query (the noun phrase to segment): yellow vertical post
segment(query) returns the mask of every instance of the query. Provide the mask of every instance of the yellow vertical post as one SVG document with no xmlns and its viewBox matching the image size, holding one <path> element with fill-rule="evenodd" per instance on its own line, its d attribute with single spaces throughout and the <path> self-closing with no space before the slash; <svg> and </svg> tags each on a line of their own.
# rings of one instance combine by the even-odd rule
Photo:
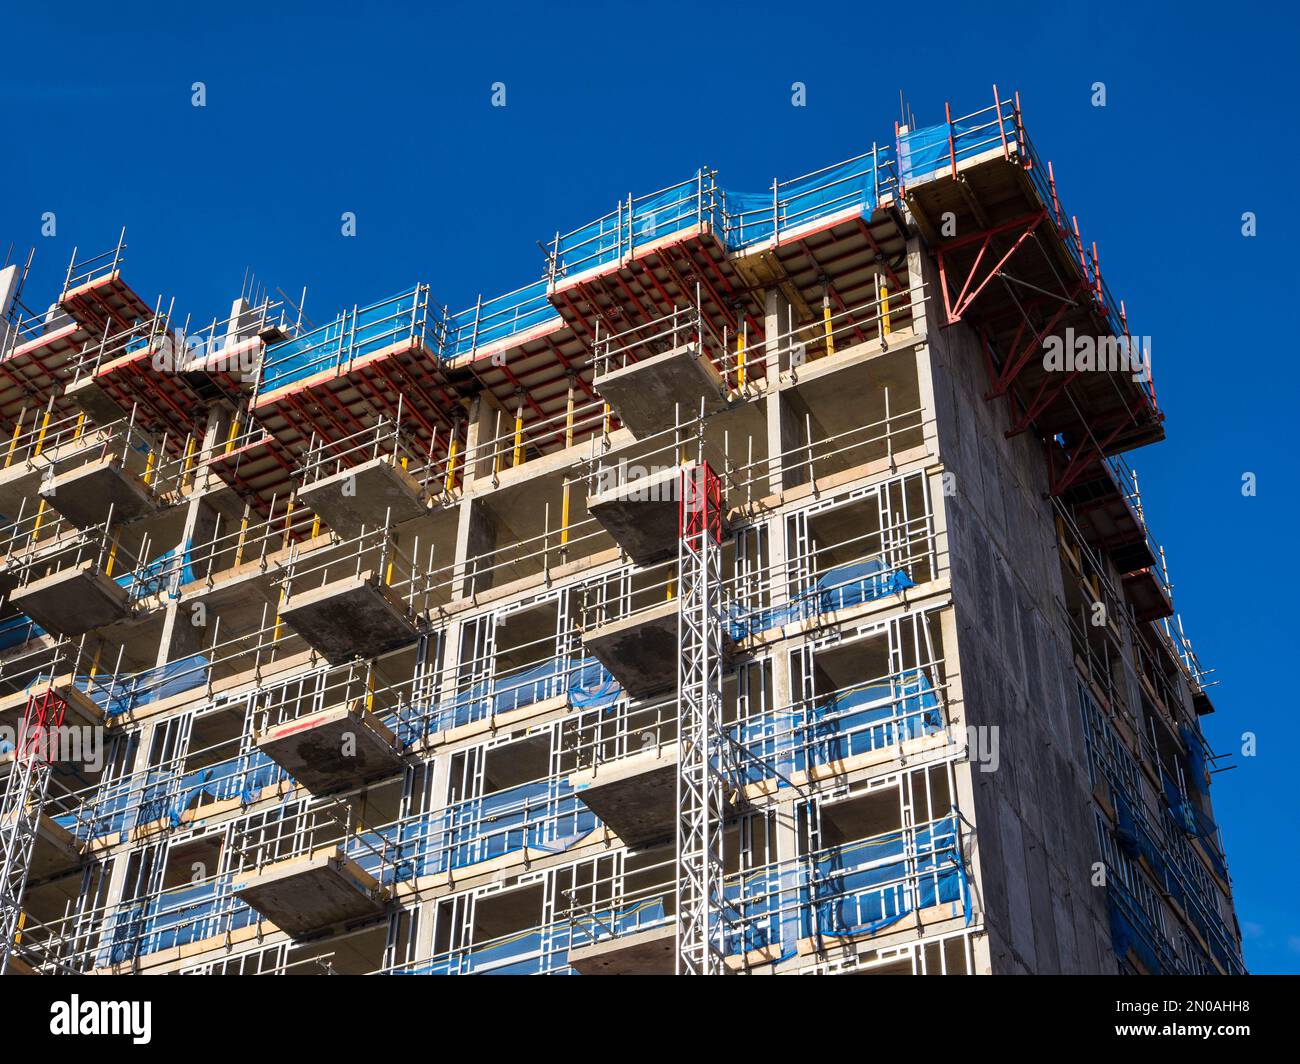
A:
<svg viewBox="0 0 1300 1064">
<path fill-rule="evenodd" d="M 747 322 L 742 321 L 736 335 L 737 345 L 736 356 L 737 378 L 737 387 L 743 389 L 746 382 L 746 344 L 745 340 L 747 329 Z"/>
<path fill-rule="evenodd" d="M 34 456 L 38 456 L 41 454 L 49 423 L 51 419 L 51 411 L 48 407 L 44 412 L 34 449 Z"/>
<path fill-rule="evenodd" d="M 391 586 L 393 581 L 396 554 L 397 550 L 397 539 L 395 535 L 390 538 L 388 553 L 388 559 L 384 577 L 384 582 L 386 586 Z"/>
<path fill-rule="evenodd" d="M 118 547 L 117 540 L 112 540 L 105 566 L 104 573 L 105 577 L 111 577 L 113 572 Z"/>
<path fill-rule="evenodd" d="M 43 522 L 47 504 L 46 498 L 42 496 L 39 502 L 37 513 L 34 520 L 31 539 L 33 543 L 39 541 L 41 528 Z"/>
<path fill-rule="evenodd" d="M 456 484 L 456 464 L 459 444 L 458 433 L 458 423 L 453 423 L 451 430 L 445 488 L 448 493 L 454 491 Z"/>
<path fill-rule="evenodd" d="M 236 440 L 240 429 L 240 416 L 237 411 L 232 417 L 226 443 L 225 452 L 227 454 L 231 453 L 234 449 Z"/>
<path fill-rule="evenodd" d="M 523 405 L 522 400 L 516 410 L 514 426 L 513 466 L 517 467 L 523 463 L 524 450 L 523 443 Z"/>
<path fill-rule="evenodd" d="M 882 337 L 888 337 L 891 333 L 891 326 L 889 292 L 887 285 L 882 282 L 879 287 L 880 310 L 881 316 L 881 331 Z"/>
<path fill-rule="evenodd" d="M 235 552 L 234 565 L 236 566 L 241 565 L 245 548 L 250 519 L 250 504 L 246 503 L 241 520 L 240 528 Z"/>
<path fill-rule="evenodd" d="M 376 691 L 374 665 L 367 669 L 366 689 L 365 710 L 367 714 L 373 712 Z"/>
<path fill-rule="evenodd" d="M 86 414 L 84 411 L 79 413 L 77 419 L 74 431 L 74 439 L 80 439 L 83 433 L 86 419 Z"/>
<path fill-rule="evenodd" d="M 188 436 L 185 448 L 184 455 L 182 475 L 182 487 L 188 486 L 194 459 L 195 443 L 195 439 L 192 433 Z"/>
<path fill-rule="evenodd" d="M 831 306 L 828 288 L 823 295 L 823 321 L 825 338 L 826 356 L 834 355 L 834 341 Z"/>
<path fill-rule="evenodd" d="M 27 407 L 24 405 L 21 409 L 17 420 L 14 427 L 13 433 L 8 450 L 5 463 L 5 468 L 8 468 L 12 463 L 21 431 Z"/>
<path fill-rule="evenodd" d="M 154 452 L 151 448 L 146 456 L 146 466 L 143 478 L 145 486 L 152 486 L 155 473 L 156 457 Z"/>
<path fill-rule="evenodd" d="M 285 522 L 282 537 L 282 548 L 287 549 L 290 543 L 292 522 L 292 517 L 295 507 L 295 503 L 292 498 L 287 502 L 286 509 Z"/>
<path fill-rule="evenodd" d="M 321 520 L 318 514 L 313 516 L 313 522 L 311 528 L 310 538 L 314 539 L 320 534 L 321 524 Z"/>
</svg>

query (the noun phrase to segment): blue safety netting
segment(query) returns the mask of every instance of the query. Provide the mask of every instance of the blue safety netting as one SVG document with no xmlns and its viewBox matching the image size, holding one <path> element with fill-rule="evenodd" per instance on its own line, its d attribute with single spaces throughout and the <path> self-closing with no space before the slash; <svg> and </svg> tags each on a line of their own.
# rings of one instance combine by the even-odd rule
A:
<svg viewBox="0 0 1300 1064">
<path fill-rule="evenodd" d="M 956 915 L 958 905 L 968 925 L 971 918 L 969 887 L 959 844 L 959 822 L 956 815 L 910 832 L 900 831 L 836 848 L 814 862 L 808 905 L 804 908 L 805 934 L 840 935 L 871 933 L 896 922 L 917 909 L 950 902 Z"/>
<path fill-rule="evenodd" d="M 976 131 L 971 123 L 958 121 L 951 125 L 944 123 L 920 128 L 900 135 L 898 149 L 898 167 L 901 180 L 905 186 L 915 178 L 927 176 L 944 166 L 950 166 L 954 155 L 959 160 L 988 145 L 970 142 L 970 138 Z"/>
<path fill-rule="evenodd" d="M 101 674 L 92 680 L 88 677 L 77 677 L 77 686 L 87 690 L 89 696 L 109 717 L 120 715 L 138 708 L 206 684 L 209 678 L 210 662 L 203 653 L 195 653 L 166 664 L 134 674 L 114 676 L 106 679 Z"/>
<path fill-rule="evenodd" d="M 613 704 L 621 695 L 621 688 L 595 658 L 583 658 L 570 665 L 562 659 L 552 659 L 473 684 L 436 706 L 406 706 L 398 713 L 394 722 L 399 741 L 407 746 L 429 733 L 457 727 L 561 695 L 568 695 L 576 708 L 604 707 Z"/>
<path fill-rule="evenodd" d="M 839 610 L 901 592 L 916 585 L 903 568 L 890 569 L 879 558 L 837 566 L 829 570 L 790 602 L 782 606 L 753 609 L 734 606 L 729 621 L 729 634 L 733 640 L 740 641 L 752 635 L 834 610 Z"/>
<path fill-rule="evenodd" d="M 25 643 L 36 637 L 46 634 L 46 631 L 25 614 L 19 613 L 0 622 L 0 651 L 7 650 Z"/>
<path fill-rule="evenodd" d="M 326 371 L 338 369 L 345 364 L 414 336 L 424 327 L 423 309 L 420 305 L 420 288 L 416 287 L 368 307 L 343 312 L 337 319 L 308 333 L 268 347 L 264 357 L 259 391 L 266 392 Z"/>
<path fill-rule="evenodd" d="M 1150 918 L 1138 907 L 1112 882 L 1107 887 L 1107 906 L 1113 949 L 1117 957 L 1126 962 L 1130 948 L 1149 974 L 1157 975 L 1167 971 L 1163 958 L 1166 948 L 1161 945 L 1162 939 Z"/>
<path fill-rule="evenodd" d="M 820 701 L 806 711 L 801 708 L 765 714 L 742 722 L 731 729 L 732 737 L 753 756 L 742 759 L 738 769 L 744 783 L 754 783 L 774 775 L 787 777 L 792 773 L 938 732 L 944 725 L 936 689 L 922 670 L 908 670 L 881 682 L 854 688 Z"/>
<path fill-rule="evenodd" d="M 257 913 L 231 893 L 233 876 L 228 874 L 200 884 L 188 884 L 166 891 L 145 901 L 127 904 L 114 915 L 106 961 L 115 964 L 150 953 L 222 935 L 253 924 L 258 918 Z"/>
<path fill-rule="evenodd" d="M 474 306 L 449 316 L 447 324 L 447 336 L 441 354 L 443 358 L 453 358 L 546 323 L 559 320 L 559 315 L 548 299 L 548 281 L 542 280 L 534 284 L 505 295 L 482 301 Z"/>
<path fill-rule="evenodd" d="M 549 853 L 561 853 L 594 830 L 598 823 L 594 814 L 575 795 L 567 780 L 547 779 L 513 787 L 454 804 L 446 808 L 417 816 L 380 830 L 363 834 L 349 853 L 361 867 L 387 881 L 403 881 L 420 876 L 462 868 L 526 848 Z"/>
<path fill-rule="evenodd" d="M 172 598 L 178 597 L 180 587 L 196 579 L 192 563 L 192 552 L 188 544 L 175 547 L 157 556 L 141 568 L 115 578 L 115 582 L 137 599 L 159 594 L 165 594 Z"/>
<path fill-rule="evenodd" d="M 778 185 L 775 192 L 723 192 L 726 246 L 730 250 L 742 249 L 769 240 L 779 231 L 783 233 L 853 208 L 863 216 L 870 216 L 877 203 L 877 170 L 873 157 L 867 156 L 839 164 L 805 177 Z"/>
<path fill-rule="evenodd" d="M 1179 724 L 1179 735 L 1187 751 L 1189 771 L 1186 775 L 1187 783 L 1200 795 L 1209 795 L 1209 778 L 1203 740 L 1185 724 Z"/>
</svg>

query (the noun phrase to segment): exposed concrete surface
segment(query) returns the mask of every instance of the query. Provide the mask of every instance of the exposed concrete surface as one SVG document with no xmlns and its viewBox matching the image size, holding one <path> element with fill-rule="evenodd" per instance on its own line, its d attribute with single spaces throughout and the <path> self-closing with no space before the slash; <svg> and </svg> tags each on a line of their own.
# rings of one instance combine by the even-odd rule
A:
<svg viewBox="0 0 1300 1064">
<path fill-rule="evenodd" d="M 702 400 L 708 413 L 715 413 L 725 407 L 725 390 L 722 379 L 710 360 L 693 344 L 686 344 L 659 355 L 632 364 L 596 378 L 595 387 L 613 407 L 623 422 L 637 438 L 644 438 L 672 427 L 678 419 L 683 422 L 694 420 L 698 416 Z"/>
<path fill-rule="evenodd" d="M 94 567 L 94 562 L 89 560 L 34 581 L 9 593 L 11 602 L 49 631 L 65 635 L 78 635 L 121 619 L 129 613 L 129 596 L 127 591 Z"/>
<path fill-rule="evenodd" d="M 357 658 L 373 658 L 413 642 L 418 637 L 418 629 L 409 616 L 405 604 L 370 571 L 334 582 L 302 593 L 292 593 L 282 604 L 281 617 L 332 664 Z"/>
<path fill-rule="evenodd" d="M 985 401 L 984 359 L 976 336 L 962 325 L 929 334 L 941 455 L 953 478 L 954 494 L 943 498 L 947 522 L 965 714 L 968 725 L 997 729 L 1001 753 L 996 771 L 984 772 L 971 765 L 978 874 L 994 972 L 1091 973 L 1114 970 L 1103 889 L 1091 885 L 1092 863 L 1098 859 L 1075 676 L 1061 613 L 1064 592 L 1051 508 L 1043 497 L 1047 481 L 1040 446 L 1027 435 L 1006 439 L 1006 405 Z M 937 282 L 927 256 L 928 281 Z"/>
<path fill-rule="evenodd" d="M 571 949 L 568 954 L 568 963 L 583 975 L 672 975 L 675 968 L 675 924 L 667 925 Z"/>
<path fill-rule="evenodd" d="M 580 800 L 629 847 L 636 848 L 671 837 L 675 831 L 677 811 L 676 796 L 677 762 L 674 749 L 637 755 L 570 776 L 570 782 Z"/>
<path fill-rule="evenodd" d="M 324 795 L 400 771 L 402 762 L 394 735 L 380 719 L 356 707 L 339 707 L 313 713 L 259 732 L 255 744 L 313 795 Z"/>
<path fill-rule="evenodd" d="M 629 694 L 635 697 L 644 697 L 676 684 L 679 657 L 678 630 L 678 602 L 674 599 L 617 621 L 602 625 L 583 634 L 583 644 L 613 675 Z"/>
<path fill-rule="evenodd" d="M 270 866 L 259 875 L 239 879 L 233 886 L 234 894 L 287 933 L 298 936 L 382 913 L 388 894 L 373 877 L 343 855 L 340 848 L 326 850 Z"/>
<path fill-rule="evenodd" d="M 681 468 L 674 466 L 596 492 L 588 497 L 587 506 L 589 512 L 638 565 L 647 566 L 663 560 L 676 552 L 679 538 L 679 507 Z"/>
<path fill-rule="evenodd" d="M 411 476 L 386 457 L 380 457 L 334 474 L 298 490 L 299 501 L 319 515 L 328 527 L 346 537 L 356 536 L 365 528 L 373 529 L 380 526 L 387 513 L 393 525 L 421 516 L 427 509 L 420 486 Z"/>
<path fill-rule="evenodd" d="M 50 505 L 75 525 L 84 528 L 107 521 L 111 509 L 114 523 L 132 520 L 154 512 L 159 505 L 135 475 L 125 470 L 115 457 L 78 466 L 56 475 L 50 483 L 51 490 L 42 493 L 48 500 Z"/>
</svg>

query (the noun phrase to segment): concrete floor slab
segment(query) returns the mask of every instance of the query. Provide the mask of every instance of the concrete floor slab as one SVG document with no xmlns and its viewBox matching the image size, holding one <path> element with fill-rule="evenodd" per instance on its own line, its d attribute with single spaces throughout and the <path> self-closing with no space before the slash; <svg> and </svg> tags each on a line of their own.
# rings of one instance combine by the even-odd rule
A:
<svg viewBox="0 0 1300 1064">
<path fill-rule="evenodd" d="M 676 554 L 679 538 L 679 507 L 681 468 L 673 466 L 625 483 L 601 489 L 588 497 L 587 506 L 589 512 L 638 565 L 649 566 Z"/>
<path fill-rule="evenodd" d="M 570 776 L 569 781 L 579 799 L 626 845 L 635 849 L 672 837 L 675 831 L 677 814 L 677 762 L 674 749 L 635 755 Z"/>
<path fill-rule="evenodd" d="M 644 697 L 674 686 L 677 681 L 678 661 L 680 656 L 678 640 L 678 603 L 675 599 L 583 633 L 583 646 L 603 664 L 630 695 L 637 698 Z"/>
<path fill-rule="evenodd" d="M 422 516 L 428 509 L 424 494 L 418 482 L 388 457 L 379 457 L 350 469 L 343 470 L 299 489 L 299 501 L 319 515 L 328 527 L 346 537 L 356 536 L 365 528 L 374 529 L 388 514 L 393 525 Z"/>
<path fill-rule="evenodd" d="M 237 879 L 233 886 L 234 894 L 285 932 L 296 937 L 381 914 L 388 900 L 388 893 L 372 876 L 343 854 L 340 846 L 270 865 L 258 874 Z"/>
<path fill-rule="evenodd" d="M 403 765 L 395 736 L 382 721 L 357 706 L 322 710 L 264 730 L 257 735 L 256 745 L 313 795 L 323 795 L 397 773 Z"/>
<path fill-rule="evenodd" d="M 694 344 L 685 344 L 669 351 L 598 376 L 593 382 L 596 389 L 612 406 L 624 424 L 640 439 L 672 427 L 678 415 L 683 422 L 698 417 L 702 400 L 707 413 L 716 413 L 726 407 L 726 390 L 722 378 L 709 358 Z"/>
<path fill-rule="evenodd" d="M 676 927 L 671 923 L 659 927 L 619 936 L 568 950 L 568 964 L 584 975 L 674 975 L 676 959 Z"/>
<path fill-rule="evenodd" d="M 282 619 L 331 663 L 345 662 L 354 658 L 372 658 L 414 642 L 420 633 L 404 602 L 379 580 L 376 574 L 369 571 L 300 593 L 294 592 L 281 604 Z"/>
<path fill-rule="evenodd" d="M 129 593 L 96 568 L 92 560 L 66 568 L 13 590 L 10 594 L 11 602 L 48 631 L 69 636 L 76 636 L 122 619 L 131 611 Z"/>
<path fill-rule="evenodd" d="M 156 511 L 160 505 L 136 475 L 126 470 L 117 458 L 106 458 L 84 464 L 57 474 L 50 483 L 50 490 L 42 493 L 53 507 L 76 526 L 86 528 L 106 521 L 111 511 L 114 522 L 132 520 Z"/>
</svg>

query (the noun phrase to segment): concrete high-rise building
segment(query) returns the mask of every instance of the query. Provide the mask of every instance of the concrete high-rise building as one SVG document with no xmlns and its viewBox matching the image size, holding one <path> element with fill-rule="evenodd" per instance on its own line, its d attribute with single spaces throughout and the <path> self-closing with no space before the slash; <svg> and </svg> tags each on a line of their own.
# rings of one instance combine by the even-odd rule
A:
<svg viewBox="0 0 1300 1064">
<path fill-rule="evenodd" d="M 1213 709 L 1124 455 L 1165 436 L 1148 361 L 1010 97 L 929 128 L 901 128 L 861 156 L 751 194 L 728 192 L 708 169 L 550 240 L 540 281 L 451 313 L 422 284 L 319 325 L 250 289 L 225 319 L 198 330 L 127 283 L 122 250 L 73 264 L 50 310 L 33 314 L 22 267 L 2 275 L 0 508 L 0 723 L 7 733 L 0 831 L 0 955 L 9 972 L 270 973 L 1240 973 L 1244 969 L 1199 718 Z"/>
</svg>

